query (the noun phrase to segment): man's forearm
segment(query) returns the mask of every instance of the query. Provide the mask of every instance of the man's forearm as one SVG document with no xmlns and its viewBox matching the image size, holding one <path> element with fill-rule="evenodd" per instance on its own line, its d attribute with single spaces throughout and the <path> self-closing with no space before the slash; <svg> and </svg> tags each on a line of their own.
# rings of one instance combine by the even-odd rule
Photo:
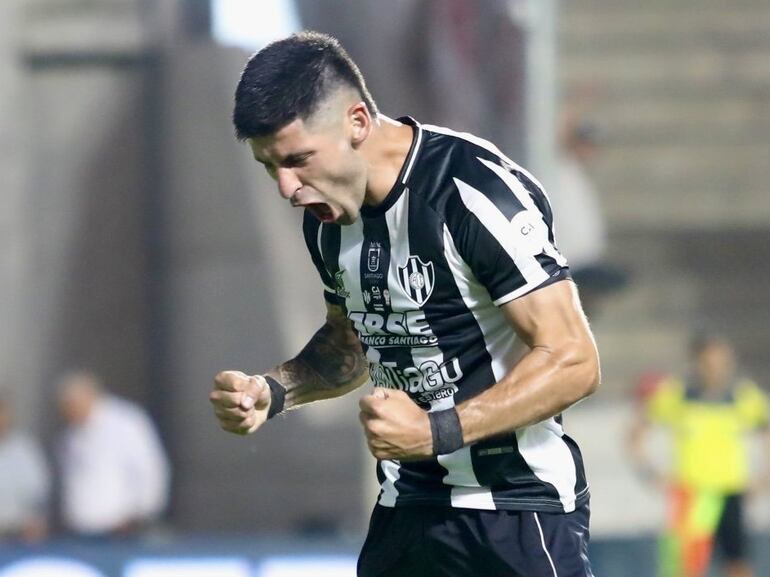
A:
<svg viewBox="0 0 770 577">
<path fill-rule="evenodd" d="M 306 403 L 340 396 L 362 385 L 368 379 L 368 362 L 362 350 L 360 343 L 345 320 L 344 322 L 327 322 L 311 339 L 302 351 L 294 358 L 267 372 L 286 388 L 285 409 L 289 409 Z"/>
<path fill-rule="evenodd" d="M 457 408 L 465 444 L 512 431 L 550 418 L 596 390 L 600 380 L 599 358 L 591 332 L 580 305 L 576 287 L 571 281 L 560 281 L 502 305 L 503 313 L 529 350 L 500 381 L 480 394 L 460 404 Z"/>
<path fill-rule="evenodd" d="M 594 348 L 585 346 L 582 350 L 573 350 L 568 353 L 537 348 L 530 350 L 513 369 L 499 382 L 479 395 L 458 406 L 465 445 L 544 420 L 557 414 L 594 391 L 599 382 L 598 363 Z"/>
</svg>

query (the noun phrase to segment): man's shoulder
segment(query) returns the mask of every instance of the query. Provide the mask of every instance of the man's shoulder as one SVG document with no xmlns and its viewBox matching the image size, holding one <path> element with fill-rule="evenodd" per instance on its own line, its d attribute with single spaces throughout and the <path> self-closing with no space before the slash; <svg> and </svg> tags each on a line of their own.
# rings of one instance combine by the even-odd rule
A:
<svg viewBox="0 0 770 577">
<path fill-rule="evenodd" d="M 512 170 L 525 170 L 510 158 L 493 142 L 470 132 L 432 124 L 422 124 L 420 126 L 425 134 L 425 147 L 430 148 L 444 148 L 457 153 L 459 159 L 463 153 L 471 157 L 480 158 L 497 161 Z"/>
</svg>

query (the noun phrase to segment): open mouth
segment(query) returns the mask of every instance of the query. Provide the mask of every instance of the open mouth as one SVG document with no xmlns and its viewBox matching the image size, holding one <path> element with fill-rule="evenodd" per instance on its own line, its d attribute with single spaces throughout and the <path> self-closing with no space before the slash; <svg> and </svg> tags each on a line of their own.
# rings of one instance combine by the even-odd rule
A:
<svg viewBox="0 0 770 577">
<path fill-rule="evenodd" d="M 335 220 L 334 214 L 331 208 L 328 204 L 324 203 L 313 203 L 308 205 L 307 204 L 307 209 L 319 220 L 324 223 L 329 223 Z"/>
</svg>

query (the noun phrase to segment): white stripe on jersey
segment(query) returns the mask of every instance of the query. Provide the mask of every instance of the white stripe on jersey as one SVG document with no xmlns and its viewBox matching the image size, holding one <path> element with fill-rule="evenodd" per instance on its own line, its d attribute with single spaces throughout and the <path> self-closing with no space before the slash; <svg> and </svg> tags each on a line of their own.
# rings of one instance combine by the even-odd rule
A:
<svg viewBox="0 0 770 577">
<path fill-rule="evenodd" d="M 451 506 L 457 508 L 465 508 L 489 510 L 495 510 L 496 506 L 493 500 L 491 489 L 483 487 L 472 487 L 454 486 L 451 491 Z"/>
<path fill-rule="evenodd" d="M 349 294 L 347 301 L 348 310 L 356 310 L 361 311 L 366 310 L 364 304 L 359 271 L 361 248 L 363 240 L 363 221 L 359 218 L 353 224 L 346 226 L 340 226 L 340 251 L 338 257 L 338 263 L 345 289 Z"/>
<path fill-rule="evenodd" d="M 497 175 L 512 191 L 525 209 L 531 211 L 536 214 L 542 219 L 542 214 L 530 195 L 529 192 L 518 179 L 501 165 L 477 157 L 478 160 Z M 543 248 L 544 252 L 555 260 L 561 266 L 566 266 L 567 262 L 565 258 L 559 252 L 546 236 Z"/>
<path fill-rule="evenodd" d="M 561 438 L 564 433 L 562 428 L 553 417 L 547 420 L 516 430 L 519 452 L 535 475 L 543 481 L 551 484 L 557 491 L 565 512 L 569 513 L 575 510 L 575 499 L 576 471 L 575 464 L 571 451 Z"/>
<path fill-rule="evenodd" d="M 382 491 L 378 503 L 383 506 L 390 507 L 394 507 L 398 496 L 398 492 L 395 485 L 400 477 L 400 463 L 396 460 L 384 460 L 380 462 L 380 467 L 385 477 L 385 481 L 381 485 Z"/>
<path fill-rule="evenodd" d="M 549 276 L 532 253 L 533 251 L 520 251 L 520 234 L 511 234 L 512 229 L 511 224 L 504 215 L 484 194 L 468 184 L 458 179 L 454 178 L 463 202 L 466 206 L 479 220 L 482 224 L 493 236 L 514 262 L 525 280 L 525 284 L 519 288 L 497 299 L 494 304 L 499 305 L 514 299 L 532 290 L 547 280 Z"/>
</svg>

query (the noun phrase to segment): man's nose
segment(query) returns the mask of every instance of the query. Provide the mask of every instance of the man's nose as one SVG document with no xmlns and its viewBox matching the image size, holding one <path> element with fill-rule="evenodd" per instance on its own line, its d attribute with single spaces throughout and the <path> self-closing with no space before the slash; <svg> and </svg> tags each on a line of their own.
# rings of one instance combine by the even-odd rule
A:
<svg viewBox="0 0 770 577">
<path fill-rule="evenodd" d="M 276 172 L 276 176 L 278 184 L 279 191 L 282 197 L 288 200 L 292 199 L 296 192 L 302 185 L 293 170 L 290 168 L 279 167 Z"/>
</svg>

